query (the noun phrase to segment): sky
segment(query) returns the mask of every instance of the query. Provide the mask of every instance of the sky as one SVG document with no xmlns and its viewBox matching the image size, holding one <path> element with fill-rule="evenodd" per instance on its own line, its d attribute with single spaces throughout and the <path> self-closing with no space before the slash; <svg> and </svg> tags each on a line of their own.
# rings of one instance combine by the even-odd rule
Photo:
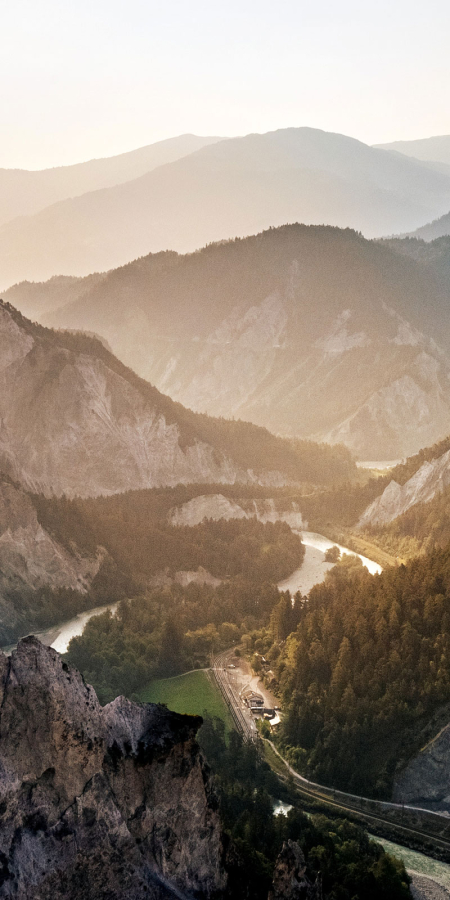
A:
<svg viewBox="0 0 450 900">
<path fill-rule="evenodd" d="M 0 0 L 2 51 L 0 55 L 0 166 L 37 169 L 120 153 L 182 133 L 229 136 L 304 125 L 343 133 L 372 144 L 450 133 L 450 3 L 446 0 L 278 0 L 57 0 Z"/>
</svg>

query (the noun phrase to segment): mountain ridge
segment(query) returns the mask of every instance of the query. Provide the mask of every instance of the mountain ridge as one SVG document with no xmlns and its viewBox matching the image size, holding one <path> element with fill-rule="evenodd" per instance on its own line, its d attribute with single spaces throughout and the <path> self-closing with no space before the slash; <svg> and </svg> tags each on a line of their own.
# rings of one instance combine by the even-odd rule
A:
<svg viewBox="0 0 450 900">
<path fill-rule="evenodd" d="M 158 166 L 174 160 L 220 138 L 202 137 L 190 134 L 184 134 L 113 156 L 93 159 L 84 162 L 35 170 L 0 168 L 0 225 L 20 216 L 31 215 L 58 201 L 98 189 L 109 187 L 133 179 Z"/>
<path fill-rule="evenodd" d="M 20 280 L 43 280 L 54 275 L 84 275 L 123 264 L 141 254 L 169 249 L 188 252 L 210 242 L 248 234 L 272 226 L 298 221 L 356 228 L 370 236 L 409 231 L 431 218 L 444 213 L 450 205 L 450 177 L 414 160 L 371 147 L 346 136 L 308 128 L 293 128 L 223 140 L 194 152 L 177 161 L 163 165 L 131 182 L 59 202 L 32 217 L 18 219 L 0 228 L 0 266 L 4 288 Z"/>
<path fill-rule="evenodd" d="M 108 273 L 78 299 L 42 317 L 51 327 L 89 331 L 101 335 L 122 360 L 165 393 L 199 412 L 246 419 L 270 428 L 275 433 L 334 443 L 344 442 L 362 459 L 405 457 L 450 432 L 450 410 L 445 399 L 450 348 L 449 285 L 417 260 L 393 251 L 387 242 L 370 242 L 352 230 L 298 224 L 271 229 L 249 238 L 217 243 L 184 257 L 172 252 L 151 254 Z M 32 305 L 32 286 L 16 286 L 10 294 L 20 306 L 22 291 L 29 310 Z M 45 284 L 36 286 L 39 305 L 45 295 Z"/>
<path fill-rule="evenodd" d="M 421 161 L 438 162 L 450 165 L 450 135 L 440 135 L 421 139 L 401 141 L 395 141 L 390 143 L 378 144 L 373 145 L 375 148 L 398 152 Z"/>
</svg>

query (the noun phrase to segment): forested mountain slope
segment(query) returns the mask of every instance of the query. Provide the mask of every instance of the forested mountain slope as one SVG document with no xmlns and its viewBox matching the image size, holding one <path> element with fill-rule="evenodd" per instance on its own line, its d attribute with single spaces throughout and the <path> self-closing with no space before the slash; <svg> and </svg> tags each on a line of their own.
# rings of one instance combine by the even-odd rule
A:
<svg viewBox="0 0 450 900">
<path fill-rule="evenodd" d="M 282 484 L 291 481 L 311 481 L 318 472 L 317 459 L 325 478 L 338 478 L 354 472 L 354 464 L 345 448 L 316 448 L 312 445 L 290 442 L 275 437 L 265 430 L 242 422 L 228 422 L 197 415 L 164 396 L 125 367 L 98 341 L 83 335 L 58 334 L 28 321 L 9 305 L 1 303 L 0 311 L 0 469 L 28 488 L 51 495 L 88 496 L 113 493 L 133 488 L 193 482 Z"/>
<path fill-rule="evenodd" d="M 444 235 L 432 240 L 425 240 L 419 237 L 412 237 L 383 239 L 382 244 L 389 247 L 397 253 L 408 256 L 418 262 L 427 273 L 429 278 L 439 284 L 445 293 L 450 293 L 450 235 Z"/>
<path fill-rule="evenodd" d="M 266 426 L 277 433 L 345 443 L 362 459 L 389 459 L 407 456 L 450 432 L 450 406 L 446 389 L 450 370 L 450 288 L 422 263 L 349 230 L 316 226 L 293 225 L 270 230 L 254 237 L 210 246 L 188 256 L 165 253 L 151 255 L 107 274 L 72 303 L 69 284 L 66 306 L 48 315 L 45 321 L 59 328 L 84 329 L 101 335 L 123 361 L 170 396 L 193 409 L 215 415 L 238 416 Z M 32 309 L 32 285 L 19 285 L 6 295 Z M 36 307 L 42 308 L 45 284 L 36 286 Z"/>
<path fill-rule="evenodd" d="M 33 216 L 13 220 L 0 228 L 0 269 L 3 289 L 20 280 L 42 280 L 58 274 L 83 275 L 117 266 L 146 253 L 165 250 L 192 251 L 208 242 L 251 234 L 262 229 L 296 221 L 356 228 L 369 237 L 411 231 L 450 209 L 450 173 L 435 171 L 427 164 L 371 147 L 346 136 L 308 128 L 289 128 L 273 132 L 223 140 L 123 184 L 60 201 Z"/>
<path fill-rule="evenodd" d="M 24 315 L 34 321 L 38 321 L 46 314 L 51 312 L 68 303 L 76 301 L 107 276 L 106 273 L 95 273 L 81 278 L 66 276 L 55 276 L 47 282 L 40 283 L 32 282 L 22 282 L 12 287 L 3 294 L 4 298 L 15 307 L 19 308 Z"/>
</svg>

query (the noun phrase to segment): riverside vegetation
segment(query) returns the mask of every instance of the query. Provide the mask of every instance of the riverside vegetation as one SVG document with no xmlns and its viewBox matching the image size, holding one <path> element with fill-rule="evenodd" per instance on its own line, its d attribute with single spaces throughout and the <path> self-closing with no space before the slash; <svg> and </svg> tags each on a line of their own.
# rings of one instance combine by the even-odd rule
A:
<svg viewBox="0 0 450 900">
<path fill-rule="evenodd" d="M 41 495 L 25 495 L 32 503 L 37 522 L 68 557 L 95 559 L 100 552 L 101 560 L 97 573 L 83 591 L 70 588 L 56 588 L 50 583 L 33 589 L 29 583 L 18 584 L 15 577 L 1 588 L 6 603 L 13 604 L 15 619 L 10 625 L 5 617 L 0 626 L 0 641 L 4 646 L 30 630 L 40 631 L 88 609 L 140 594 L 145 591 L 154 576 L 162 573 L 170 577 L 180 570 L 195 570 L 202 567 L 217 578 L 226 580 L 245 572 L 247 579 L 277 581 L 290 574 L 302 561 L 303 549 L 299 538 L 282 522 L 264 524 L 254 519 L 248 519 L 202 523 L 193 527 L 176 527 L 166 523 L 167 511 L 177 502 L 183 502 L 192 496 L 192 489 L 180 488 L 130 492 L 112 497 L 89 500 L 69 500 L 65 498 L 47 498 Z M 257 489 L 247 489 L 247 494 L 258 493 Z M 3 481 L 13 484 L 5 475 Z"/>
</svg>

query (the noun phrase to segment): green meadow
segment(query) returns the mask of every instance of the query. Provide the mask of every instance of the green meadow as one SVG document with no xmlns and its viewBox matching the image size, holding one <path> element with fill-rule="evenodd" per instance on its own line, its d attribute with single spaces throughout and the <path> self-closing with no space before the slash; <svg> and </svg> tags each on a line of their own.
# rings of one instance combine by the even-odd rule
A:
<svg viewBox="0 0 450 900">
<path fill-rule="evenodd" d="M 202 715 L 205 711 L 211 716 L 216 716 L 224 721 L 228 730 L 233 729 L 233 723 L 227 707 L 218 688 L 203 670 L 175 677 L 153 681 L 142 690 L 139 695 L 141 701 L 166 704 L 169 709 L 179 713 L 195 715 Z"/>
</svg>

